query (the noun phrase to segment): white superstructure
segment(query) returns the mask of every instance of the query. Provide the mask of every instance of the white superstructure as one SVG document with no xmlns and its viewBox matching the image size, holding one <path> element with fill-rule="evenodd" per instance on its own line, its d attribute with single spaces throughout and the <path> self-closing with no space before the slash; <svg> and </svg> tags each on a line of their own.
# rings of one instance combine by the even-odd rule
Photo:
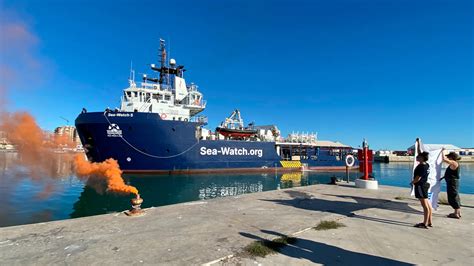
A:
<svg viewBox="0 0 474 266">
<path fill-rule="evenodd" d="M 125 89 L 121 99 L 120 111 L 129 112 L 147 112 L 160 114 L 161 119 L 166 120 L 191 121 L 194 116 L 204 110 L 206 106 L 202 93 L 198 91 L 198 86 L 192 83 L 187 85 L 183 75 L 185 70 L 183 65 L 176 65 L 176 60 L 170 59 L 169 64 L 166 64 L 166 53 L 164 40 L 161 40 L 161 67 L 157 67 L 153 63 L 150 68 L 159 74 L 159 78 L 152 78 L 144 74 L 140 85 L 135 84 L 134 73 L 132 70 L 129 82 L 129 87 Z"/>
</svg>

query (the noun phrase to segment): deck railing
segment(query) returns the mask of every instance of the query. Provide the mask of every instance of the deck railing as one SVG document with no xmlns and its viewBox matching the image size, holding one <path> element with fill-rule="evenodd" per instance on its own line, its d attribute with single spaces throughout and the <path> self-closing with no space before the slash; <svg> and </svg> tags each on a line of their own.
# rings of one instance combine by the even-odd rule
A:
<svg viewBox="0 0 474 266">
<path fill-rule="evenodd" d="M 207 124 L 208 122 L 208 117 L 206 116 L 198 115 L 200 116 L 195 116 L 190 119 L 190 122 L 194 122 L 198 123 Z"/>
</svg>

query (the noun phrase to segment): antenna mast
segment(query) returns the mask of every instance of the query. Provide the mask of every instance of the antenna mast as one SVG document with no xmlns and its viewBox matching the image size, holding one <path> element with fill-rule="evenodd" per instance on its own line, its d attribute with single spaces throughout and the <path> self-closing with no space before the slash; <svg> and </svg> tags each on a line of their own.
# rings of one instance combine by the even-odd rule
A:
<svg viewBox="0 0 474 266">
<path fill-rule="evenodd" d="M 164 73 L 166 68 L 166 61 L 167 55 L 166 53 L 165 42 L 164 40 L 160 38 L 160 52 L 161 58 L 160 62 L 161 64 L 161 68 L 159 82 L 161 84 L 163 84 L 165 76 L 166 73 Z"/>
<path fill-rule="evenodd" d="M 130 72 L 129 81 L 130 85 L 136 84 L 135 83 L 135 71 L 133 69 L 133 61 L 131 61 L 130 66 Z"/>
</svg>

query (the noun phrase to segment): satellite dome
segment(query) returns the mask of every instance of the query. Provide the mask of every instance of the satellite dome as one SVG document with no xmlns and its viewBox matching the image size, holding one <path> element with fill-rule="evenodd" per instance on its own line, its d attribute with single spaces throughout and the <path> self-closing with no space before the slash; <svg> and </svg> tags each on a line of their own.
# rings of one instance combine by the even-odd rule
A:
<svg viewBox="0 0 474 266">
<path fill-rule="evenodd" d="M 169 63 L 171 64 L 169 65 L 175 65 L 176 64 L 176 60 L 172 58 L 171 58 Z"/>
</svg>

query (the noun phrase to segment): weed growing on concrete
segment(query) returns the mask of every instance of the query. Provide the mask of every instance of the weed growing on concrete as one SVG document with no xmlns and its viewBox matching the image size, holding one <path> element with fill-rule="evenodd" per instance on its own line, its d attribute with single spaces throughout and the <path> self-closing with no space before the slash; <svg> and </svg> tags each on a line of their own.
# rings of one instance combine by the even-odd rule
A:
<svg viewBox="0 0 474 266">
<path fill-rule="evenodd" d="M 295 243 L 297 239 L 293 237 L 283 236 L 284 237 L 277 238 L 271 241 L 267 240 L 255 241 L 245 247 L 244 250 L 246 253 L 252 256 L 264 257 L 267 255 L 275 253 L 279 251 L 280 249 L 289 244 Z"/>
<path fill-rule="evenodd" d="M 336 229 L 341 227 L 345 227 L 345 225 L 336 221 L 322 221 L 315 227 L 313 227 L 313 229 L 318 230 L 325 230 Z"/>
<path fill-rule="evenodd" d="M 402 196 L 401 196 L 397 196 L 393 199 L 398 200 L 403 200 L 407 198 Z"/>
<path fill-rule="evenodd" d="M 284 237 L 277 238 L 269 242 L 276 244 L 274 245 L 286 245 L 295 243 L 297 239 L 294 237 L 282 236 Z"/>
<path fill-rule="evenodd" d="M 276 252 L 272 249 L 266 246 L 263 241 L 255 241 L 248 245 L 244 248 L 245 252 L 252 256 L 265 257 L 265 256 Z"/>
</svg>

